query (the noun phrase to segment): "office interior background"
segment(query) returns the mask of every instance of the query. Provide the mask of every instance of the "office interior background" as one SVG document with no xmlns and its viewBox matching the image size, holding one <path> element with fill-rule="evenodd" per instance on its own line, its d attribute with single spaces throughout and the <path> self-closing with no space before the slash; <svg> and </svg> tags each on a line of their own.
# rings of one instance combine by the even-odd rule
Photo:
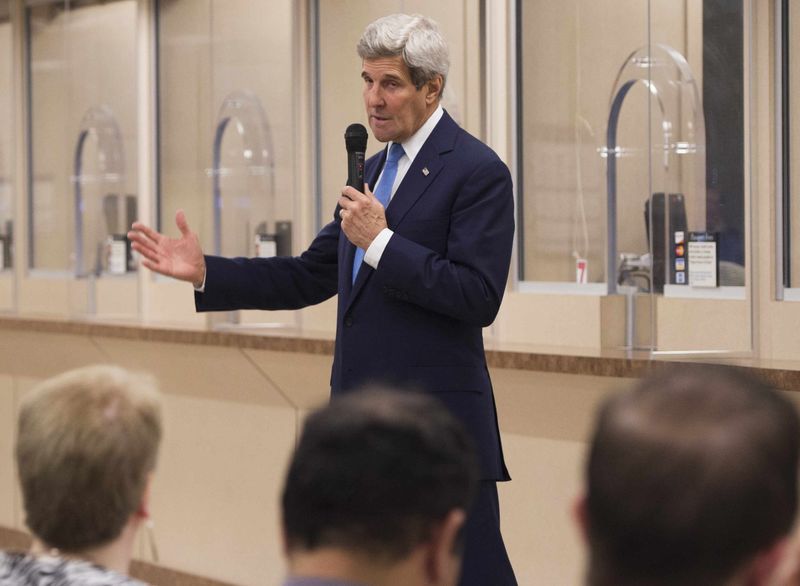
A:
<svg viewBox="0 0 800 586">
<path fill-rule="evenodd" d="M 38 380 L 65 369 L 93 362 L 111 362 L 156 373 L 167 395 L 166 439 L 154 493 L 158 565 L 231 584 L 275 583 L 283 573 L 276 505 L 284 468 L 304 414 L 327 397 L 336 300 L 295 312 L 194 313 L 191 287 L 140 269 L 123 236 L 136 217 L 173 235 L 175 210 L 183 209 L 208 253 L 236 256 L 299 254 L 332 215 L 345 176 L 344 128 L 352 122 L 365 123 L 356 43 L 366 23 L 391 12 L 422 12 L 438 21 L 451 48 L 451 67 L 442 104 L 462 126 L 492 147 L 510 167 L 515 183 L 517 226 L 512 272 L 499 317 L 485 332 L 506 453 L 513 481 L 500 487 L 507 544 L 521 584 L 579 584 L 582 564 L 581 540 L 568 511 L 580 488 L 582 457 L 596 402 L 637 376 L 629 361 L 723 360 L 790 373 L 800 368 L 800 191 L 800 9 L 787 0 L 0 0 L 0 390 L 0 545 L 25 531 L 11 457 L 15 413 L 20 396 Z M 686 283 L 676 253 L 675 232 L 707 234 L 716 242 L 716 283 Z M 136 555 L 152 565 L 151 546 L 143 541 Z M 368 155 L 382 147 L 371 139 Z"/>
</svg>

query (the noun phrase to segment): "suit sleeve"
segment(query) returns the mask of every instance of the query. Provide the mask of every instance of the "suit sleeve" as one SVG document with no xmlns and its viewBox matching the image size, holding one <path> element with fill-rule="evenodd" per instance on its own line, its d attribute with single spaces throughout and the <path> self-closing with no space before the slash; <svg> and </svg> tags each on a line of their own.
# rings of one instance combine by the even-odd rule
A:
<svg viewBox="0 0 800 586">
<path fill-rule="evenodd" d="M 455 200 L 451 214 L 446 253 L 440 254 L 395 233 L 390 240 L 381 258 L 378 271 L 387 286 L 403 292 L 402 298 L 425 309 L 473 324 L 485 327 L 493 322 L 499 309 L 508 276 L 514 233 L 514 209 L 511 176 L 506 165 L 495 156 L 477 167 L 465 182 Z"/>
<path fill-rule="evenodd" d="M 212 311 L 242 309 L 296 309 L 319 303 L 333 296 L 337 292 L 338 260 L 337 250 L 340 227 L 336 222 L 332 222 L 323 228 L 306 251 L 298 257 L 250 258 L 227 258 L 212 256 L 205 256 L 207 270 L 205 292 L 195 292 L 195 303 L 197 311 Z"/>
</svg>

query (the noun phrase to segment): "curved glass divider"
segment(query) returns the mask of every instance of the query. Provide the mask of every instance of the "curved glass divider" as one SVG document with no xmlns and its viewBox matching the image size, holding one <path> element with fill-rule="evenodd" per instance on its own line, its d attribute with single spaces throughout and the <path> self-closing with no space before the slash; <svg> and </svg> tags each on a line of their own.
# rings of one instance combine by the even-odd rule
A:
<svg viewBox="0 0 800 586">
<path fill-rule="evenodd" d="M 91 106 L 83 115 L 75 148 L 72 181 L 74 189 L 75 234 L 74 273 L 76 277 L 99 276 L 105 273 L 124 273 L 129 269 L 127 260 L 122 267 L 117 267 L 111 253 L 112 241 L 125 233 L 128 218 L 120 215 L 127 210 L 130 216 L 130 205 L 122 192 L 125 170 L 122 134 L 112 109 L 105 105 Z"/>
<path fill-rule="evenodd" d="M 265 257 L 290 254 L 290 221 L 276 221 L 275 162 L 270 125 L 260 99 L 251 91 L 237 90 L 230 93 L 223 99 L 218 115 L 214 134 L 212 167 L 208 172 L 212 180 L 214 254 L 226 256 Z M 241 312 L 228 312 L 224 323 L 214 323 L 217 328 L 241 323 Z M 283 327 L 284 323 L 243 323 L 248 327 Z"/>
<path fill-rule="evenodd" d="M 657 121 L 661 131 L 660 142 L 651 139 L 651 153 L 657 155 L 660 169 L 654 164 L 651 179 L 651 191 L 665 193 L 683 193 L 685 197 L 691 197 L 696 206 L 691 215 L 698 218 L 704 213 L 700 195 L 704 194 L 705 155 L 705 131 L 702 106 L 696 83 L 688 63 L 678 51 L 666 45 L 659 44 L 652 47 L 643 47 L 630 54 L 618 73 L 611 96 L 605 148 L 600 152 L 607 162 L 607 191 L 608 209 L 607 236 L 608 240 L 607 261 L 607 281 L 609 294 L 616 293 L 618 284 L 617 215 L 617 158 L 625 149 L 617 144 L 617 128 L 624 100 L 630 89 L 638 82 L 646 87 L 656 105 L 659 117 Z M 680 157 L 691 156 L 691 163 L 695 168 L 688 182 L 682 178 Z M 651 239 L 650 250 L 651 254 L 655 233 Z M 651 266 L 651 288 L 654 280 Z M 683 188 L 691 190 L 684 193 Z"/>
<path fill-rule="evenodd" d="M 605 146 L 600 153 L 607 161 L 607 294 L 619 294 L 623 285 L 628 307 L 625 313 L 629 322 L 642 313 L 632 307 L 638 300 L 647 302 L 646 296 L 663 292 L 664 283 L 670 283 L 674 271 L 669 261 L 674 229 L 688 231 L 687 217 L 695 227 L 705 225 L 705 126 L 701 99 L 694 76 L 686 59 L 675 49 L 665 44 L 655 44 L 637 49 L 628 56 L 618 72 L 611 94 Z M 643 150 L 650 153 L 648 196 L 643 203 L 647 238 L 647 251 L 618 251 L 618 183 L 617 158 L 636 147 L 618 145 L 617 131 L 625 100 L 631 89 L 641 84 L 649 95 L 650 129 L 648 135 L 649 144 Z M 636 324 L 626 323 L 625 347 L 633 349 Z M 650 323 L 650 349 L 655 349 L 655 323 Z M 655 308 L 655 300 L 650 299 L 651 308 Z"/>
<path fill-rule="evenodd" d="M 214 245 L 215 254 L 234 256 L 252 256 L 258 253 L 254 245 L 256 237 L 267 232 L 270 222 L 274 221 L 275 193 L 274 159 L 270 126 L 259 98 L 251 92 L 238 90 L 229 94 L 224 98 L 218 114 L 213 147 L 213 168 L 209 171 L 213 181 Z"/>
</svg>

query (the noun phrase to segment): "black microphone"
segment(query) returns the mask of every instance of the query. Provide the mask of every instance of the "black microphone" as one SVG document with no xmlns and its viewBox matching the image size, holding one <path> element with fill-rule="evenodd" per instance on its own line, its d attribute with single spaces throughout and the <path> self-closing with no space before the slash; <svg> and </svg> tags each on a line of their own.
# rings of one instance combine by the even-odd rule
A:
<svg viewBox="0 0 800 586">
<path fill-rule="evenodd" d="M 366 129 L 362 124 L 355 123 L 348 126 L 345 132 L 345 138 L 346 148 L 348 155 L 348 171 L 347 186 L 350 186 L 362 193 L 364 189 L 364 168 L 366 145 L 367 147 L 368 134 Z"/>
</svg>

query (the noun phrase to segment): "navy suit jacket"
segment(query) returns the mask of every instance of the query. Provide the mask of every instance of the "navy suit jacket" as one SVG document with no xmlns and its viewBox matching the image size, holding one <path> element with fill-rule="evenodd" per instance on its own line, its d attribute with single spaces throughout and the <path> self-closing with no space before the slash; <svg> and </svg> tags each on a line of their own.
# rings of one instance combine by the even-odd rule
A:
<svg viewBox="0 0 800 586">
<path fill-rule="evenodd" d="M 205 292 L 196 294 L 197 311 L 241 309 L 292 309 L 318 303 L 338 293 L 338 307 L 335 352 L 331 378 L 333 396 L 372 384 L 423 390 L 440 398 L 466 425 L 478 447 L 485 480 L 507 480 L 509 476 L 504 463 L 493 394 L 484 354 L 482 328 L 492 323 L 499 309 L 508 276 L 514 229 L 512 181 L 507 167 L 490 148 L 463 130 L 445 113 L 419 152 L 386 209 L 387 224 L 394 233 L 384 251 L 376 271 L 363 263 L 355 283 L 351 283 L 355 246 L 349 242 L 336 219 L 324 227 L 304 253 L 298 257 L 258 259 L 206 257 L 207 271 Z M 365 163 L 365 179 L 373 190 L 386 156 L 386 148 Z"/>
</svg>

